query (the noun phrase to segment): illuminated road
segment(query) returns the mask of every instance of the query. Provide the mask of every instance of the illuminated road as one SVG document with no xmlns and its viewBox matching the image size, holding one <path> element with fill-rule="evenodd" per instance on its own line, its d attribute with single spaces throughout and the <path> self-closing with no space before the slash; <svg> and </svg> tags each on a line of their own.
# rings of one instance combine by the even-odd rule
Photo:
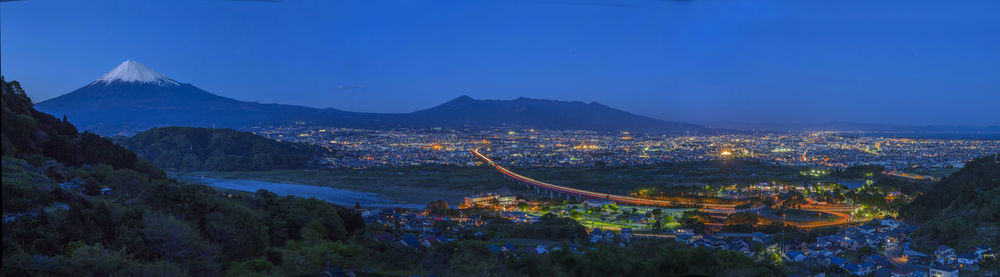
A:
<svg viewBox="0 0 1000 277">
<path fill-rule="evenodd" d="M 785 223 L 796 227 L 809 229 L 810 228 L 815 228 L 835 226 L 843 225 L 853 223 L 849 221 L 850 216 L 848 214 L 839 212 L 823 211 L 825 213 L 831 214 L 837 217 L 836 219 L 827 220 L 821 221 L 796 221 L 786 220 Z"/>
<path fill-rule="evenodd" d="M 851 206 L 839 205 L 820 205 L 811 200 L 807 204 L 801 205 L 798 209 L 806 211 L 831 214 L 837 218 L 833 219 L 808 221 L 809 220 L 789 220 L 770 213 L 766 211 L 765 217 L 774 220 L 780 221 L 786 224 L 805 229 L 836 226 L 850 224 L 851 224 L 849 212 L 852 212 L 855 208 Z M 773 207 L 780 207 L 785 200 L 778 201 Z"/>
<path fill-rule="evenodd" d="M 536 180 L 516 173 L 498 164 L 479 150 L 491 144 L 487 143 L 472 150 L 475 155 L 506 176 L 532 186 L 554 192 L 568 195 L 594 199 L 604 199 L 622 204 L 656 206 L 693 205 L 698 205 L 702 207 L 701 211 L 709 213 L 724 214 L 730 214 L 738 212 L 760 210 L 764 206 L 757 206 L 747 210 L 735 210 L 736 204 L 717 204 L 694 202 L 657 200 L 595 192 L 556 185 Z M 832 214 L 837 217 L 836 219 L 811 221 L 794 221 L 784 220 L 785 223 L 801 228 L 813 228 L 843 225 L 851 223 L 849 220 L 850 216 L 844 212 L 854 208 L 850 207 L 811 205 L 804 205 L 803 210 L 807 210 Z M 705 225 L 720 225 L 711 223 Z"/>
<path fill-rule="evenodd" d="M 843 205 L 822 205 L 814 204 L 813 200 L 808 202 L 810 203 L 800 206 L 801 210 L 826 213 L 831 214 L 837 217 L 837 219 L 817 222 L 798 222 L 798 224 L 792 224 L 801 228 L 809 228 L 826 227 L 850 224 L 851 223 L 849 213 L 853 212 L 856 207 Z"/>
<path fill-rule="evenodd" d="M 491 144 L 485 144 L 473 150 L 475 155 L 486 162 L 500 172 L 506 176 L 533 186 L 558 193 L 593 199 L 604 199 L 623 204 L 657 206 L 696 205 L 703 207 L 705 212 L 730 213 L 736 212 L 735 208 L 736 204 L 715 204 L 695 202 L 657 200 L 595 192 L 556 185 L 536 180 L 516 173 L 498 164 L 491 159 L 480 152 L 480 149 Z"/>
</svg>

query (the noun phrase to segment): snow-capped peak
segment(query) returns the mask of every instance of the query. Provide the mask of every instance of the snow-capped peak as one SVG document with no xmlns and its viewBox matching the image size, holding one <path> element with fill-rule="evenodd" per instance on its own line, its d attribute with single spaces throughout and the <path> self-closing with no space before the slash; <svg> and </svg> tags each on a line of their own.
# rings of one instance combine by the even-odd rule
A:
<svg viewBox="0 0 1000 277">
<path fill-rule="evenodd" d="M 174 86 L 179 85 L 179 83 L 153 70 L 138 62 L 130 60 L 127 60 L 106 73 L 91 84 L 102 83 L 106 85 L 116 81 L 125 82 L 130 82 L 151 83 L 166 86 Z"/>
</svg>

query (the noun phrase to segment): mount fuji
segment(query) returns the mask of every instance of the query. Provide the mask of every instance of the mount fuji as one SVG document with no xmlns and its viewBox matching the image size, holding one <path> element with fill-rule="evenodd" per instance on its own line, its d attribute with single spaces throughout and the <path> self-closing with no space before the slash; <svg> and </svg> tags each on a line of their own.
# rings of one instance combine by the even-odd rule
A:
<svg viewBox="0 0 1000 277">
<path fill-rule="evenodd" d="M 213 94 L 189 84 L 178 82 L 163 75 L 138 62 L 129 60 L 122 63 L 89 84 L 70 93 L 35 104 L 36 109 L 58 116 L 65 115 L 81 128 L 100 134 L 133 133 L 151 128 L 165 126 L 179 126 L 243 128 L 251 126 L 292 123 L 298 121 L 312 121 L 338 118 L 351 119 L 351 113 L 330 109 L 318 109 L 292 105 L 268 104 L 241 101 Z"/>
<path fill-rule="evenodd" d="M 407 113 L 372 113 L 350 112 L 330 108 L 320 109 L 291 105 L 248 102 L 215 95 L 189 84 L 176 81 L 138 62 L 129 60 L 124 62 L 87 85 L 71 92 L 36 104 L 36 109 L 58 116 L 66 115 L 78 128 L 105 135 L 136 133 L 150 128 L 168 126 L 217 127 L 243 129 L 254 126 L 282 125 L 303 122 L 353 128 L 439 127 L 469 129 L 500 127 L 516 127 L 546 129 L 572 129 L 602 131 L 633 131 L 653 133 L 683 133 L 690 132 L 711 133 L 717 131 L 697 125 L 669 122 L 624 112 L 595 102 L 590 103 L 520 98 L 513 100 L 479 100 L 464 96 L 428 109 Z"/>
<path fill-rule="evenodd" d="M 100 77 L 91 84 L 96 84 L 100 83 L 107 86 L 117 82 L 130 83 L 143 83 L 164 86 L 177 86 L 181 84 L 153 70 L 138 62 L 130 60 L 126 61 Z"/>
</svg>

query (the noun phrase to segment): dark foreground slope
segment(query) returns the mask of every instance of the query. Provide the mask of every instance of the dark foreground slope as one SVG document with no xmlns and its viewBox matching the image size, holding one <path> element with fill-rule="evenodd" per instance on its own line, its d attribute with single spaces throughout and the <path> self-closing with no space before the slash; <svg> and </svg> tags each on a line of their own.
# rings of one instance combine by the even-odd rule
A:
<svg viewBox="0 0 1000 277">
<path fill-rule="evenodd" d="M 276 141 L 251 133 L 225 129 L 213 129 L 189 127 L 162 127 L 145 131 L 123 141 L 124 146 L 162 168 L 184 171 L 202 170 L 209 171 L 226 171 L 292 169 L 304 168 L 318 157 L 328 152 L 325 148 L 306 144 Z"/>
<path fill-rule="evenodd" d="M 88 133 L 79 134 L 72 124 L 35 110 L 17 82 L 2 83 L 3 129 L 3 266 L 0 276 L 216 276 L 225 274 L 246 275 L 255 271 L 268 270 L 273 263 L 296 263 L 286 271 L 270 273 L 289 275 L 317 274 L 328 267 L 325 260 L 308 265 L 299 263 L 300 257 L 318 255 L 329 257 L 344 247 L 340 243 L 360 234 L 365 225 L 357 212 L 314 199 L 280 197 L 263 190 L 253 194 L 224 195 L 204 185 L 178 183 L 165 177 L 163 171 L 140 159 L 132 152 L 104 138 Z M 296 241 L 309 241 L 289 249 L 285 244 Z"/>
<path fill-rule="evenodd" d="M 963 249 L 980 244 L 993 245 L 1000 245 L 1000 182 L 1000 162 L 995 155 L 975 159 L 968 163 L 959 171 L 943 179 L 918 197 L 904 210 L 904 216 L 923 225 L 914 235 L 914 241 L 923 243 L 927 249 L 940 244 L 944 244 Z"/>
</svg>

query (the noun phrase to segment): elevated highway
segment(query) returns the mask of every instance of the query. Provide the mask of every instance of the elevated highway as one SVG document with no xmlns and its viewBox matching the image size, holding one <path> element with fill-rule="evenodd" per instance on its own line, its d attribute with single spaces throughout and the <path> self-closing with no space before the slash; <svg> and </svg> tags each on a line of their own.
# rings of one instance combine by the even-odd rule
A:
<svg viewBox="0 0 1000 277">
<path fill-rule="evenodd" d="M 735 209 L 736 204 L 719 204 L 688 201 L 673 201 L 637 198 L 635 197 L 596 192 L 552 184 L 536 180 L 512 171 L 502 166 L 481 152 L 483 148 L 491 144 L 487 143 L 474 149 L 472 153 L 510 179 L 523 183 L 527 186 L 557 194 L 588 199 L 602 199 L 621 204 L 649 206 L 674 206 L 683 205 L 700 207 L 700 211 L 712 214 L 724 220 L 724 215 L 741 212 L 755 212 L 760 213 L 765 207 L 760 205 L 747 209 L 739 210 Z M 810 221 L 800 221 L 780 220 L 787 224 L 803 228 L 813 228 L 834 226 L 850 224 L 848 212 L 854 207 L 846 206 L 836 206 L 816 205 L 810 204 L 804 205 L 803 209 L 831 214 L 836 218 L 831 219 Z M 717 223 L 706 223 L 706 225 L 722 225 Z"/>
<path fill-rule="evenodd" d="M 509 178 L 520 182 L 530 187 L 572 197 L 576 197 L 588 199 L 602 199 L 621 204 L 652 206 L 671 206 L 686 205 L 699 206 L 708 211 L 727 213 L 738 212 L 735 208 L 736 204 L 720 204 L 680 201 L 674 201 L 647 199 L 604 193 L 595 192 L 556 185 L 536 180 L 522 175 L 512 171 L 500 165 L 482 153 L 481 149 L 491 144 L 485 144 L 474 149 L 473 152 L 476 156 Z"/>
</svg>

